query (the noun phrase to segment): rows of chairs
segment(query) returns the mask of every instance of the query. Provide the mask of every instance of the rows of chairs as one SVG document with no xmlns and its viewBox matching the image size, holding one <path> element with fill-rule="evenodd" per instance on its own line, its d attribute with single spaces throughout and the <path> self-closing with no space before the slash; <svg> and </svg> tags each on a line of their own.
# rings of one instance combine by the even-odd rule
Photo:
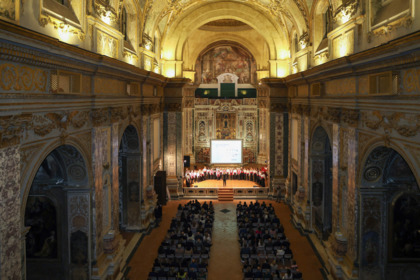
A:
<svg viewBox="0 0 420 280">
<path fill-rule="evenodd" d="M 241 247 L 241 259 L 243 267 L 244 280 L 269 279 L 277 280 L 282 279 L 302 279 L 302 275 L 293 259 L 293 254 L 290 248 L 290 243 L 284 233 L 284 229 L 277 216 L 275 215 L 274 208 L 271 204 L 267 205 L 263 201 L 261 204 L 257 201 L 256 203 L 239 203 L 236 208 L 239 240 Z"/>
<path fill-rule="evenodd" d="M 189 202 L 183 206 L 180 203 L 176 216 L 172 219 L 170 228 L 158 251 L 158 256 L 155 260 L 153 268 L 148 277 L 149 280 L 163 280 L 190 279 L 207 280 L 207 270 L 210 248 L 212 243 L 211 238 L 214 216 L 214 209 L 212 203 L 207 204 L 207 202 L 201 203 L 196 200 Z"/>
</svg>

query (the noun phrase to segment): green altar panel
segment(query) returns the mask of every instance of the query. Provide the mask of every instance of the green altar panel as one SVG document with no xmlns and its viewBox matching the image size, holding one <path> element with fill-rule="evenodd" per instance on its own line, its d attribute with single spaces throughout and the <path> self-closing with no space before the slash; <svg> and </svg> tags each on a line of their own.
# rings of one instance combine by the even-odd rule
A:
<svg viewBox="0 0 420 280">
<path fill-rule="evenodd" d="M 235 97 L 235 84 L 233 83 L 221 83 L 221 97 Z"/>
<path fill-rule="evenodd" d="M 238 92 L 237 98 L 256 98 L 257 94 L 256 93 L 256 89 L 254 88 L 242 88 L 237 90 Z"/>
<path fill-rule="evenodd" d="M 216 88 L 204 89 L 206 88 L 197 88 L 195 91 L 195 96 L 199 98 L 217 98 L 218 96 L 218 89 Z"/>
</svg>

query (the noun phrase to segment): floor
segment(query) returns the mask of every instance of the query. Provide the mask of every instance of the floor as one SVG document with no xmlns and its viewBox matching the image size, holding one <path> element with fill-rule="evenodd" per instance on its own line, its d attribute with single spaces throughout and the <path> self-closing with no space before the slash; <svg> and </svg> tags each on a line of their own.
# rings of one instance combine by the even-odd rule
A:
<svg viewBox="0 0 420 280">
<path fill-rule="evenodd" d="M 236 204 L 240 201 L 226 202 L 220 202 L 212 200 L 215 207 L 215 219 L 213 229 L 213 246 L 211 247 L 208 271 L 208 280 L 228 280 L 243 279 L 242 269 L 240 261 L 240 252 L 237 234 L 236 213 Z M 129 263 L 130 270 L 127 276 L 128 280 L 145 280 L 153 267 L 153 263 L 157 255 L 157 251 L 169 228 L 172 217 L 176 214 L 178 204 L 188 202 L 186 201 L 170 201 L 163 208 L 163 215 L 162 220 L 158 228 L 153 229 L 148 235 L 145 235 L 132 257 Z M 306 237 L 301 235 L 293 226 L 290 222 L 290 210 L 285 204 L 272 201 L 266 201 L 267 204 L 272 203 L 278 216 L 284 227 L 286 235 L 290 241 L 294 257 L 305 280 L 320 280 L 324 279 L 320 271 L 321 265 Z M 248 203 L 253 200 L 246 200 Z"/>
</svg>

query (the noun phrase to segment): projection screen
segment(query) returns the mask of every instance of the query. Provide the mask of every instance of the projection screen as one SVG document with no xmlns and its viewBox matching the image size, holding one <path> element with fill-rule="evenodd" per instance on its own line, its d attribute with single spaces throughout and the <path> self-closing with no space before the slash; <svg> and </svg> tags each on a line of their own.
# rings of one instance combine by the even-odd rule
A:
<svg viewBox="0 0 420 280">
<path fill-rule="evenodd" d="M 242 140 L 211 140 L 211 164 L 242 164 L 243 159 L 242 158 Z"/>
</svg>

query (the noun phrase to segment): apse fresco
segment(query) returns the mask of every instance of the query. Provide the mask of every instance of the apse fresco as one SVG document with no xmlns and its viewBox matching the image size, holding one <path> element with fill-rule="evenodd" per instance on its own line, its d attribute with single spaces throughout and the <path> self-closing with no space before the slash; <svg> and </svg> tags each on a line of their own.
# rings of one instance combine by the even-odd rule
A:
<svg viewBox="0 0 420 280">
<path fill-rule="evenodd" d="M 199 58 L 196 63 L 196 72 L 197 74 L 196 79 L 197 83 L 210 84 L 218 84 L 217 78 L 220 74 L 227 73 L 231 73 L 237 75 L 239 84 L 250 83 L 254 83 L 253 78 L 251 73 L 256 72 L 251 70 L 256 68 L 252 58 L 247 52 L 240 48 L 235 46 L 219 46 L 208 51 Z"/>
</svg>

